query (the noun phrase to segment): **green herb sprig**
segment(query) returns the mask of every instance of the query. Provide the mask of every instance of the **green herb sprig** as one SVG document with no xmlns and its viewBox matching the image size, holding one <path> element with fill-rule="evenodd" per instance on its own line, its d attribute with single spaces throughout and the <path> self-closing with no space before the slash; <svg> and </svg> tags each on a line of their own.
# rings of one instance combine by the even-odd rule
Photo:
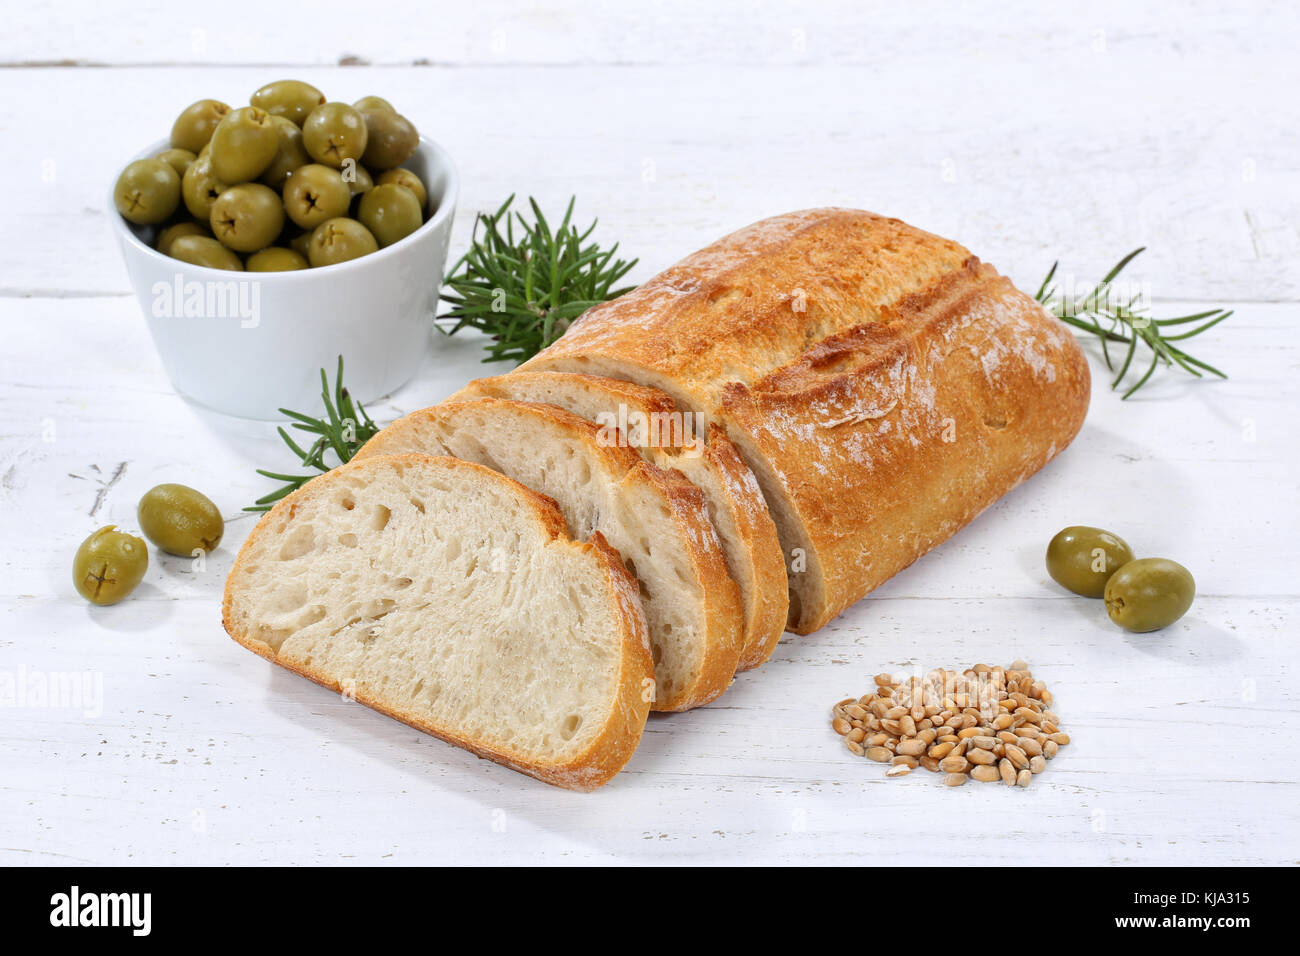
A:
<svg viewBox="0 0 1300 956">
<path fill-rule="evenodd" d="M 573 320 L 591 307 L 623 295 L 634 287 L 614 287 L 639 260 L 615 259 L 618 244 L 604 250 L 588 240 L 597 225 L 595 220 L 581 233 L 571 223 L 575 200 L 571 198 L 560 226 L 553 232 L 535 199 L 529 199 L 534 219 L 531 223 L 520 212 L 510 212 L 514 194 L 494 213 L 477 215 L 470 248 L 452 269 L 441 297 L 451 308 L 439 318 L 456 320 L 448 335 L 466 328 L 478 329 L 492 337 L 483 362 L 526 360 L 559 338 Z"/>
<path fill-rule="evenodd" d="M 350 460 L 380 428 L 371 419 L 360 402 L 354 401 L 343 384 L 344 359 L 340 355 L 335 382 L 331 389 L 325 369 L 320 370 L 322 389 L 321 396 L 325 414 L 320 418 L 283 408 L 278 410 L 293 421 L 292 428 L 317 436 L 308 449 L 304 450 L 283 426 L 277 429 L 282 440 L 298 458 L 302 467 L 315 470 L 307 474 L 285 474 L 259 469 L 258 474 L 284 483 L 280 488 L 258 499 L 255 504 L 243 510 L 253 512 L 267 512 L 276 502 L 304 485 L 314 477 Z M 327 464 L 326 456 L 331 454 L 336 459 L 334 464 Z"/>
<path fill-rule="evenodd" d="M 1230 310 L 1217 309 L 1166 319 L 1155 319 L 1148 316 L 1136 295 L 1123 304 L 1112 301 L 1112 286 L 1118 276 L 1146 247 L 1139 247 L 1121 259 L 1091 291 L 1080 297 L 1059 294 L 1052 284 L 1059 263 L 1053 263 L 1034 298 L 1067 325 L 1098 336 L 1107 368 L 1115 373 L 1110 385 L 1116 390 L 1129 374 L 1139 342 L 1151 351 L 1151 360 L 1142 376 L 1123 392 L 1122 398 L 1127 399 L 1148 382 L 1159 365 L 1177 365 L 1198 378 L 1205 372 L 1226 379 L 1226 374 L 1205 362 L 1193 357 L 1174 343 L 1189 339 L 1224 321 L 1233 314 Z M 1127 347 L 1117 370 L 1109 350 L 1111 343 Z M 1200 322 L 1193 328 L 1173 334 L 1166 332 Z"/>
</svg>

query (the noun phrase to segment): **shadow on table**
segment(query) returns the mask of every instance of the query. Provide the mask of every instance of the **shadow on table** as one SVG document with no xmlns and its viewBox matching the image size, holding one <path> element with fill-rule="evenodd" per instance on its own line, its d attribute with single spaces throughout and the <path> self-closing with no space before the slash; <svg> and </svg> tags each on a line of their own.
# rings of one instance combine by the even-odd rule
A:
<svg viewBox="0 0 1300 956">
<path fill-rule="evenodd" d="M 419 787 L 438 788 L 440 800 L 449 793 L 477 802 L 482 810 L 484 839 L 496 837 L 512 818 L 522 818 L 530 826 L 554 833 L 558 839 L 585 841 L 594 851 L 614 853 L 612 846 L 603 848 L 602 832 L 617 831 L 619 848 L 625 848 L 629 821 L 627 798 L 637 789 L 640 774 L 657 772 L 672 763 L 645 745 L 658 725 L 687 716 L 652 715 L 645 739 L 623 772 L 597 791 L 585 794 L 548 785 L 444 742 L 273 665 L 265 703 L 270 710 L 336 744 L 385 763 L 413 778 L 413 788 L 402 798 L 419 803 Z M 411 853 L 419 855 L 420 834 L 407 832 Z M 334 772 L 323 759 L 320 771 L 328 776 Z M 436 828 L 440 821 L 431 817 L 429 827 Z"/>
<path fill-rule="evenodd" d="M 1171 661 L 1182 662 L 1192 661 L 1201 664 L 1221 665 L 1244 657 L 1244 644 L 1236 634 L 1196 617 L 1195 604 L 1188 615 L 1174 624 L 1161 630 L 1147 633 L 1135 633 L 1119 630 L 1119 637 L 1129 646 L 1145 655 Z"/>
<path fill-rule="evenodd" d="M 97 628 L 122 633 L 150 632 L 171 617 L 177 604 L 174 598 L 152 583 L 144 582 L 139 585 L 126 600 L 116 605 L 101 607 L 86 603 L 86 614 Z"/>
</svg>

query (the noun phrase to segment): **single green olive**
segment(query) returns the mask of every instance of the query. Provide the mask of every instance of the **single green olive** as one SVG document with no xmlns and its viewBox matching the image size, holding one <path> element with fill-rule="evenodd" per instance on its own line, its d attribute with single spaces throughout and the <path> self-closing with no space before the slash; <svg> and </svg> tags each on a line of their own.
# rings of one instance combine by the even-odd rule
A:
<svg viewBox="0 0 1300 956">
<path fill-rule="evenodd" d="M 295 80 L 281 80 L 266 85 L 257 90 L 250 98 L 251 105 L 261 108 L 273 116 L 280 116 L 300 126 L 315 107 L 327 102 L 324 96 L 316 87 L 304 82 Z"/>
<path fill-rule="evenodd" d="M 423 222 L 421 207 L 415 194 L 405 187 L 394 184 L 379 185 L 364 194 L 360 201 L 357 218 L 374 236 L 380 247 L 387 247 L 416 231 Z"/>
<path fill-rule="evenodd" d="M 143 579 L 148 567 L 148 549 L 143 539 L 117 530 L 115 525 L 108 525 L 94 532 L 81 543 L 74 557 L 73 566 L 73 582 L 79 594 L 91 603 L 102 606 L 112 605 L 127 597 Z"/>
<path fill-rule="evenodd" d="M 210 236 L 211 234 L 207 226 L 201 223 L 193 221 L 184 221 L 169 226 L 161 232 L 156 242 L 156 250 L 165 255 L 170 255 L 171 246 L 175 240 L 183 236 Z"/>
<path fill-rule="evenodd" d="M 142 497 L 138 505 L 137 516 L 142 532 L 155 546 L 170 554 L 188 557 L 198 551 L 209 552 L 217 547 L 223 536 L 224 524 L 221 514 L 211 500 L 196 490 L 182 484 L 168 483 L 155 486 Z"/>
<path fill-rule="evenodd" d="M 161 152 L 154 157 L 167 163 L 176 171 L 178 176 L 183 176 L 187 168 L 196 158 L 196 154 L 188 150 L 177 148 L 170 148 Z"/>
<path fill-rule="evenodd" d="M 182 199 L 187 209 L 195 218 L 205 221 L 209 220 L 213 203 L 229 186 L 214 174 L 209 153 L 202 151 L 187 169 L 181 181 L 181 191 Z"/>
<path fill-rule="evenodd" d="M 361 160 L 370 169 L 383 170 L 398 167 L 412 156 L 419 144 L 419 135 L 413 124 L 403 116 L 395 112 L 382 110 L 368 110 L 361 113 L 365 122 L 367 131 L 367 144 Z"/>
<path fill-rule="evenodd" d="M 279 143 L 275 157 L 261 175 L 258 181 L 278 191 L 282 190 L 289 175 L 296 170 L 312 162 L 303 144 L 301 130 L 293 122 L 280 116 L 272 115 L 271 120 L 279 138 Z"/>
<path fill-rule="evenodd" d="M 198 266 L 229 271 L 243 271 L 243 264 L 238 255 L 214 238 L 207 236 L 189 235 L 177 237 L 170 245 L 169 255 L 173 258 Z"/>
<path fill-rule="evenodd" d="M 340 169 L 340 174 L 349 187 L 351 195 L 354 198 L 367 192 L 374 187 L 375 182 L 371 174 L 365 167 L 354 161 L 348 159 Z"/>
<path fill-rule="evenodd" d="M 378 111 L 397 112 L 390 102 L 383 98 L 378 96 L 366 96 L 353 103 L 353 107 L 360 112 L 371 111 Z"/>
<path fill-rule="evenodd" d="M 169 142 L 172 147 L 184 149 L 196 154 L 208 143 L 215 129 L 220 122 L 230 111 L 230 107 L 222 102 L 210 99 L 202 99 L 190 105 L 178 116 L 173 125 Z"/>
<path fill-rule="evenodd" d="M 210 145 L 211 171 L 222 181 L 232 184 L 252 181 L 262 174 L 276 157 L 279 148 L 280 138 L 269 114 L 260 108 L 250 106 L 231 111 L 221 121 L 213 132 Z"/>
<path fill-rule="evenodd" d="M 415 194 L 423 211 L 428 206 L 428 195 L 424 184 L 416 174 L 405 168 L 397 168 L 385 171 L 378 176 L 375 181 L 377 185 L 384 184 L 393 184 L 405 186 Z"/>
<path fill-rule="evenodd" d="M 1108 580 L 1117 569 L 1133 559 L 1132 549 L 1118 536 L 1102 529 L 1084 526 L 1070 526 L 1061 531 L 1051 539 L 1046 552 L 1046 564 L 1049 574 L 1058 584 L 1079 595 L 1094 598 L 1102 597 Z"/>
<path fill-rule="evenodd" d="M 305 229 L 313 229 L 329 219 L 346 215 L 351 199 L 351 192 L 340 171 L 322 164 L 312 163 L 295 170 L 288 178 L 283 189 L 283 204 L 286 213 L 295 224 Z"/>
<path fill-rule="evenodd" d="M 132 162 L 120 174 L 114 189 L 114 202 L 119 213 L 130 222 L 143 225 L 152 225 L 162 222 L 174 213 L 181 200 L 181 179 L 172 166 L 160 159 L 145 159 Z"/>
<path fill-rule="evenodd" d="M 294 271 L 309 268 L 309 262 L 305 256 L 294 249 L 277 246 L 269 246 L 249 256 L 246 262 L 246 272 L 265 272 Z"/>
<path fill-rule="evenodd" d="M 1126 630 L 1140 633 L 1154 631 L 1172 624 L 1184 615 L 1194 601 L 1195 583 L 1190 572 L 1180 564 L 1163 558 L 1144 558 L 1128 562 L 1117 570 L 1107 583 L 1104 594 L 1106 608 L 1111 620 Z"/>
<path fill-rule="evenodd" d="M 313 231 L 309 247 L 309 259 L 312 267 L 321 267 L 343 262 L 378 251 L 378 244 L 374 236 L 358 221 L 348 218 L 339 217 L 325 221 Z"/>
<path fill-rule="evenodd" d="M 213 204 L 210 223 L 214 236 L 225 246 L 239 252 L 254 252 L 272 244 L 280 234 L 284 225 L 284 209 L 280 197 L 270 187 L 257 183 L 244 183 L 225 190 Z"/>
<path fill-rule="evenodd" d="M 344 103 L 329 102 L 315 108 L 303 123 L 304 143 L 308 152 L 317 162 L 339 169 L 346 159 L 360 160 L 367 147 L 367 129 L 365 121 L 360 112 Z"/>
</svg>

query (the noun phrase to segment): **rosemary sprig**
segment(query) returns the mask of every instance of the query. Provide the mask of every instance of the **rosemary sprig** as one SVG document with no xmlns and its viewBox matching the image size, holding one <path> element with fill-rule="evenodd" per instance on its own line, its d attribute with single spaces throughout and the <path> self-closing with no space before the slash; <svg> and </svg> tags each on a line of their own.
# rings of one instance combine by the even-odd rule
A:
<svg viewBox="0 0 1300 956">
<path fill-rule="evenodd" d="M 354 401 L 343 384 L 343 359 L 340 355 L 334 387 L 330 386 L 325 370 L 320 370 L 322 389 L 321 396 L 326 415 L 320 418 L 283 408 L 278 410 L 291 420 L 294 429 L 317 436 L 305 451 L 282 426 L 277 429 L 282 440 L 297 457 L 302 467 L 314 469 L 314 474 L 285 474 L 259 469 L 258 474 L 284 483 L 280 488 L 258 499 L 253 506 L 246 507 L 244 511 L 261 512 L 269 510 L 273 504 L 304 485 L 314 477 L 350 460 L 367 440 L 379 430 L 360 403 Z M 336 460 L 333 465 L 326 462 L 326 454 L 332 454 Z"/>
<path fill-rule="evenodd" d="M 1146 247 L 1140 247 L 1122 258 L 1091 291 L 1084 295 L 1059 294 L 1052 284 L 1059 263 L 1053 263 L 1034 298 L 1062 321 L 1077 329 L 1093 334 L 1101 341 L 1103 357 L 1107 367 L 1114 375 L 1111 384 L 1112 389 L 1119 388 L 1129 373 L 1140 341 L 1151 351 L 1151 360 L 1138 380 L 1124 391 L 1122 398 L 1127 399 L 1148 382 L 1159 365 L 1178 365 L 1196 377 L 1202 377 L 1202 371 L 1227 379 L 1226 374 L 1205 362 L 1195 358 L 1174 343 L 1194 337 L 1225 320 L 1233 314 L 1230 310 L 1217 309 L 1166 319 L 1152 319 L 1139 303 L 1140 295 L 1134 294 L 1125 302 L 1113 301 L 1112 288 L 1117 277 Z M 1110 353 L 1111 343 L 1125 347 L 1123 357 L 1117 369 Z M 1177 334 L 1165 334 L 1169 329 L 1201 323 Z"/>
<path fill-rule="evenodd" d="M 457 320 L 447 334 L 454 334 L 464 328 L 475 328 L 492 336 L 485 361 L 524 361 L 560 337 L 574 319 L 593 306 L 625 294 L 633 287 L 614 287 L 638 261 L 616 259 L 617 244 L 603 251 L 596 242 L 586 243 L 597 225 L 595 220 L 581 233 L 571 222 L 576 199 L 571 198 L 560 226 L 553 232 L 535 199 L 528 199 L 535 220 L 531 223 L 519 212 L 510 213 L 514 194 L 493 214 L 479 214 L 475 222 L 470 248 L 452 269 L 441 296 L 451 309 L 439 317 Z"/>
</svg>

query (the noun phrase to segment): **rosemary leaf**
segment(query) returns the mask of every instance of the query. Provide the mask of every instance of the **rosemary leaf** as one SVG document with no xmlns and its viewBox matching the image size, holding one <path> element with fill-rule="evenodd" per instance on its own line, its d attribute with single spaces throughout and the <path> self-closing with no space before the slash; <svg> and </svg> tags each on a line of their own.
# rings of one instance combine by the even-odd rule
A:
<svg viewBox="0 0 1300 956">
<path fill-rule="evenodd" d="M 573 196 L 554 231 L 536 199 L 528 199 L 532 220 L 512 210 L 513 194 L 494 213 L 477 216 L 470 248 L 453 267 L 440 297 L 450 308 L 440 318 L 456 320 L 448 335 L 470 327 L 491 336 L 484 361 L 525 361 L 563 335 L 573 320 L 591 307 L 627 293 L 632 287 L 614 287 L 638 262 L 616 259 L 617 243 L 606 250 L 589 240 L 596 226 L 596 220 L 580 232 L 572 223 L 576 200 Z"/>
<path fill-rule="evenodd" d="M 300 466 L 314 473 L 290 474 L 258 469 L 257 474 L 283 483 L 281 487 L 263 496 L 243 510 L 253 512 L 268 511 L 273 504 L 304 485 L 314 477 L 350 460 L 379 429 L 359 402 L 354 401 L 343 384 L 344 359 L 340 355 L 335 382 L 332 389 L 324 369 L 320 370 L 322 386 L 321 399 L 325 414 L 320 418 L 283 408 L 279 411 L 292 421 L 292 428 L 319 436 L 305 452 L 284 427 L 277 428 L 278 435 L 298 460 Z M 325 456 L 327 450 L 332 451 L 337 461 L 333 464 L 326 463 Z"/>
<path fill-rule="evenodd" d="M 1115 373 L 1111 383 L 1112 389 L 1119 389 L 1133 369 L 1133 360 L 1140 344 L 1151 350 L 1151 360 L 1142 376 L 1122 393 L 1122 398 L 1127 399 L 1148 382 L 1161 364 L 1170 367 L 1177 365 L 1198 378 L 1202 371 L 1227 379 L 1226 374 L 1171 344 L 1194 337 L 1222 322 L 1234 314 L 1229 310 L 1217 309 L 1166 319 L 1154 319 L 1146 315 L 1136 294 L 1123 304 L 1112 302 L 1112 288 L 1119 275 L 1146 247 L 1140 247 L 1125 255 L 1086 295 L 1075 297 L 1067 292 L 1059 294 L 1052 281 L 1056 278 L 1059 263 L 1053 263 L 1035 295 L 1035 299 L 1059 319 L 1074 328 L 1093 335 L 1100 341 L 1103 359 L 1108 370 Z M 1125 354 L 1117 372 L 1109 350 L 1110 343 L 1125 346 Z M 1162 330 L 1167 327 L 1198 323 L 1202 324 L 1177 335 L 1165 336 Z"/>
</svg>

